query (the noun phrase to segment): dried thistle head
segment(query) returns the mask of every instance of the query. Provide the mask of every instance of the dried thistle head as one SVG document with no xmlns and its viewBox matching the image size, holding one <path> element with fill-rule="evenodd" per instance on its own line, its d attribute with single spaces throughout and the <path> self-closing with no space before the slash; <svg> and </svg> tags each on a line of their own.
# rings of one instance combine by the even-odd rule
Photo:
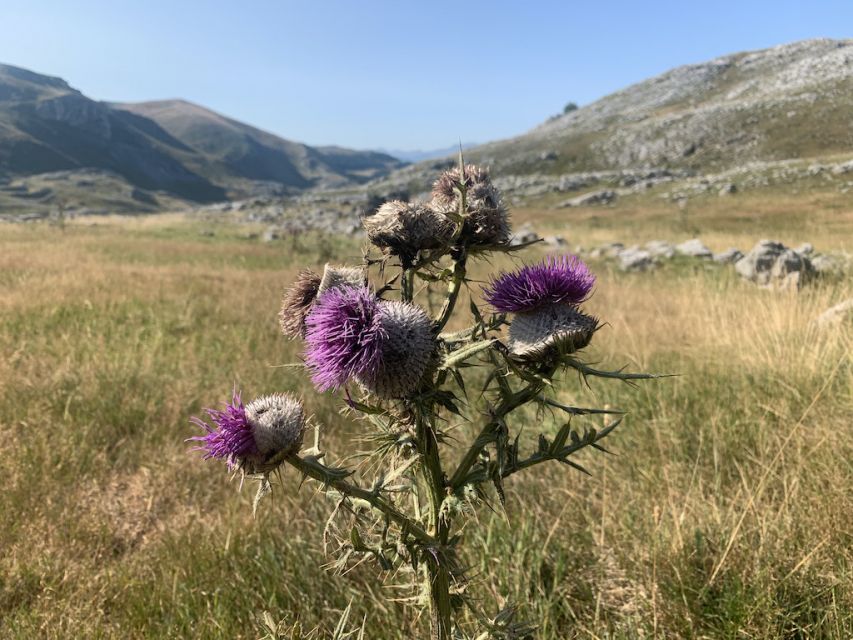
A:
<svg viewBox="0 0 853 640">
<path fill-rule="evenodd" d="M 384 333 L 378 365 L 374 371 L 356 376 L 357 380 L 369 391 L 378 397 L 385 399 L 405 397 L 417 388 L 430 364 L 435 346 L 431 320 L 423 309 L 410 303 L 395 301 L 381 301 L 380 306 L 380 321 Z"/>
<path fill-rule="evenodd" d="M 465 165 L 463 173 L 458 167 L 444 172 L 434 184 L 432 192 L 432 206 L 438 211 L 446 213 L 459 211 L 460 185 L 464 184 L 466 195 L 466 217 L 462 235 L 471 245 L 497 245 L 506 244 L 510 237 L 509 213 L 498 190 L 491 181 L 488 170 L 476 165 Z"/>
<path fill-rule="evenodd" d="M 205 452 L 205 459 L 214 458 L 224 459 L 230 468 L 238 467 L 250 473 L 268 471 L 275 467 L 284 456 L 297 452 L 301 446 L 305 425 L 304 411 L 301 401 L 291 395 L 279 393 L 259 397 L 244 406 L 239 392 L 235 390 L 231 402 L 226 404 L 223 410 L 208 408 L 204 410 L 210 421 L 194 416 L 190 421 L 204 430 L 206 434 L 188 439 L 202 443 L 197 449 Z"/>
<path fill-rule="evenodd" d="M 353 267 L 333 265 L 327 263 L 324 268 L 323 276 L 318 287 L 318 295 L 322 294 L 331 289 L 345 287 L 359 287 L 367 285 L 367 280 L 365 272 L 362 267 Z"/>
<path fill-rule="evenodd" d="M 285 291 L 278 316 L 282 334 L 291 339 L 304 337 L 305 327 L 305 318 L 308 314 L 318 293 L 322 277 L 310 269 L 303 269 L 298 274 L 296 279 L 290 288 Z"/>
<path fill-rule="evenodd" d="M 570 354 L 587 346 L 598 327 L 598 319 L 580 312 L 576 307 L 564 304 L 550 304 L 531 311 L 516 313 L 509 328 L 509 349 L 512 354 L 522 359 L 535 360 Z"/>
<path fill-rule="evenodd" d="M 466 190 L 470 190 L 476 185 L 490 183 L 488 170 L 477 165 L 469 164 L 464 166 L 464 174 L 461 175 L 459 167 L 455 167 L 444 172 L 434 183 L 432 193 L 433 202 L 448 210 L 453 210 L 454 206 L 458 207 L 459 187 L 463 180 L 464 175 L 464 186 Z"/>
<path fill-rule="evenodd" d="M 447 246 L 453 236 L 454 223 L 442 213 L 423 203 L 411 203 L 400 201 L 389 201 L 380 206 L 375 213 L 366 217 L 362 221 L 369 239 L 374 245 L 388 250 L 391 254 L 399 256 L 404 263 L 409 264 L 419 251 L 437 249 Z"/>
</svg>

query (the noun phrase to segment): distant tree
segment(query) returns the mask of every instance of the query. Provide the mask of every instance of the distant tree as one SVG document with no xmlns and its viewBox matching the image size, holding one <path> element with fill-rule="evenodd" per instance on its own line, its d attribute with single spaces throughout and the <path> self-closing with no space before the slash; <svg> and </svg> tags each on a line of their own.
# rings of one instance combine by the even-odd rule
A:
<svg viewBox="0 0 853 640">
<path fill-rule="evenodd" d="M 565 106 L 563 110 L 563 114 L 567 114 L 578 109 L 578 105 L 574 102 L 570 102 L 565 105 Z"/>
</svg>

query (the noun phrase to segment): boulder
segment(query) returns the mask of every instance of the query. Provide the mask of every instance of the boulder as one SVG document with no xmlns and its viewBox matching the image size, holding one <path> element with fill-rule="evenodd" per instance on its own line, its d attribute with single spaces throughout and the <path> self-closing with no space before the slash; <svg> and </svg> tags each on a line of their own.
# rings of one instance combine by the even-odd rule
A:
<svg viewBox="0 0 853 640">
<path fill-rule="evenodd" d="M 609 204 L 617 199 L 617 193 L 613 190 L 601 190 L 584 194 L 565 201 L 557 205 L 560 208 Z"/>
<path fill-rule="evenodd" d="M 846 300 L 828 309 L 819 315 L 815 321 L 818 325 L 823 327 L 841 323 L 846 319 L 853 319 L 853 297 Z"/>
<path fill-rule="evenodd" d="M 844 264 L 842 260 L 834 256 L 823 254 L 822 254 L 809 258 L 816 273 L 821 274 L 836 274 L 843 271 Z"/>
<path fill-rule="evenodd" d="M 652 269 L 656 266 L 651 253 L 637 247 L 631 247 L 622 251 L 618 254 L 618 258 L 620 267 L 623 271 L 646 271 Z"/>
<path fill-rule="evenodd" d="M 744 256 L 743 252 L 736 248 L 732 247 L 718 254 L 714 254 L 713 261 L 721 264 L 734 264 L 741 260 Z"/>
<path fill-rule="evenodd" d="M 808 282 L 814 275 L 814 269 L 809 259 L 786 247 L 782 243 L 766 240 L 762 240 L 745 256 L 735 264 L 736 271 L 744 278 L 762 286 L 776 286 L 780 288 L 799 288 Z"/>
<path fill-rule="evenodd" d="M 261 238 L 263 242 L 273 242 L 279 240 L 281 237 L 279 230 L 274 228 L 265 230 Z"/>
<path fill-rule="evenodd" d="M 718 190 L 718 195 L 722 197 L 728 195 L 733 194 L 737 192 L 737 186 L 733 183 L 726 183 Z"/>
<path fill-rule="evenodd" d="M 511 246 L 516 246 L 537 240 L 539 236 L 529 225 L 525 224 L 514 232 L 511 236 L 509 242 Z"/>
<path fill-rule="evenodd" d="M 679 244 L 675 246 L 675 251 L 682 255 L 705 259 L 710 259 L 714 256 L 710 249 L 701 242 L 697 237 Z"/>
<path fill-rule="evenodd" d="M 785 249 L 782 243 L 766 240 L 760 240 L 744 257 L 735 264 L 735 269 L 741 277 L 759 284 L 766 284 L 769 280 L 769 274 L 777 258 Z"/>
<path fill-rule="evenodd" d="M 615 258 L 625 249 L 625 245 L 622 243 L 617 242 L 613 243 L 608 243 L 600 246 L 594 249 L 590 252 L 590 257 L 595 259 L 602 258 Z"/>
<path fill-rule="evenodd" d="M 676 251 L 674 246 L 666 241 L 658 240 L 652 240 L 645 244 L 644 248 L 653 258 L 671 258 L 675 255 Z"/>
<path fill-rule="evenodd" d="M 556 235 L 554 236 L 548 236 L 544 237 L 545 244 L 552 248 L 563 248 L 567 246 L 567 242 L 562 236 Z"/>
</svg>

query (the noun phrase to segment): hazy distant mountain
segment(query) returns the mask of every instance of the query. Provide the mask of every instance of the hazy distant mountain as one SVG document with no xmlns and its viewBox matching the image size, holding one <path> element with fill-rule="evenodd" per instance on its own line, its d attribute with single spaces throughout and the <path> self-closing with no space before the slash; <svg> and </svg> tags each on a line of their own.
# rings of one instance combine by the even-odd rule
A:
<svg viewBox="0 0 853 640">
<path fill-rule="evenodd" d="M 184 162 L 212 179 L 233 177 L 274 182 L 299 188 L 315 186 L 342 186 L 365 181 L 399 167 L 403 164 L 389 155 L 371 151 L 358 151 L 335 147 L 313 147 L 290 141 L 221 115 L 198 105 L 180 99 L 128 104 L 113 104 L 113 108 L 150 119 L 192 151 Z"/>
<path fill-rule="evenodd" d="M 569 113 L 552 118 L 527 134 L 482 146 L 467 152 L 470 159 L 483 161 L 506 173 L 554 173 L 659 166 L 694 169 L 703 172 L 732 167 L 751 161 L 788 159 L 853 151 L 853 40 L 817 39 L 757 51 L 732 54 L 703 63 L 682 66 L 619 91 Z"/>
<path fill-rule="evenodd" d="M 166 191 L 190 200 L 207 201 L 225 198 L 225 190 L 189 169 L 174 156 L 183 146 L 151 121 L 140 119 L 126 112 L 117 112 L 106 105 L 89 99 L 60 79 L 41 75 L 11 66 L 0 65 L 0 172 L 15 175 L 25 175 L 85 168 L 105 169 L 115 172 L 132 184 L 145 189 Z"/>
<path fill-rule="evenodd" d="M 458 144 L 443 148 L 424 151 L 422 150 L 394 150 L 378 149 L 377 151 L 381 153 L 387 154 L 405 162 L 411 163 L 438 158 L 442 158 L 458 152 L 460 147 Z M 464 150 L 477 146 L 477 143 L 462 143 L 461 148 Z"/>
<path fill-rule="evenodd" d="M 329 147 L 316 148 L 285 140 L 195 105 L 180 100 L 121 105 L 92 101 L 63 80 L 0 64 L 0 176 L 24 176 L 52 172 L 96 169 L 115 173 L 134 187 L 174 195 L 185 199 L 204 202 L 242 196 L 273 187 L 298 190 L 316 186 L 345 186 L 360 183 L 403 165 L 399 160 L 384 154 Z"/>
</svg>

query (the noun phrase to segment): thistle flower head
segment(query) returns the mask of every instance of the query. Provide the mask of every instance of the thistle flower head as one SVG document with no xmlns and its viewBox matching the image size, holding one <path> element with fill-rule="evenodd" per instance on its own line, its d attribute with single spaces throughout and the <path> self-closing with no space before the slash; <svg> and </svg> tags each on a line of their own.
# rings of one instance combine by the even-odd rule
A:
<svg viewBox="0 0 853 640">
<path fill-rule="evenodd" d="M 299 272 L 293 285 L 284 293 L 279 314 L 279 322 L 283 335 L 292 339 L 305 336 L 305 318 L 308 314 L 318 293 L 321 282 L 321 277 L 310 269 L 304 269 Z"/>
<path fill-rule="evenodd" d="M 305 420 L 302 402 L 290 394 L 282 393 L 275 393 L 256 398 L 246 405 L 245 411 L 248 422 L 252 426 L 255 443 L 260 455 L 267 459 L 272 456 L 296 453 L 301 446 L 305 425 Z"/>
<path fill-rule="evenodd" d="M 595 282 L 595 277 L 581 260 L 575 256 L 549 257 L 537 264 L 525 266 L 515 272 L 503 273 L 485 289 L 485 298 L 497 312 L 520 312 L 529 311 L 545 305 L 560 304 L 576 305 L 585 300 L 590 293 Z"/>
<path fill-rule="evenodd" d="M 318 294 L 322 294 L 331 289 L 345 287 L 359 287 L 367 285 L 364 269 L 360 267 L 352 267 L 332 265 L 327 263 L 324 268 L 324 272 L 318 287 Z"/>
<path fill-rule="evenodd" d="M 357 380 L 367 389 L 380 398 L 400 398 L 406 396 L 416 389 L 429 365 L 435 345 L 431 320 L 423 309 L 410 303 L 395 301 L 381 301 L 379 315 L 384 335 L 382 340 L 381 355 L 378 366 L 374 371 L 356 376 Z"/>
<path fill-rule="evenodd" d="M 404 262 L 411 261 L 419 251 L 440 248 L 448 245 L 453 235 L 454 223 L 440 212 L 423 203 L 410 203 L 396 200 L 385 203 L 373 214 L 362 219 L 369 240 L 376 246 L 387 249 L 394 255 L 399 255 Z"/>
<path fill-rule="evenodd" d="M 575 307 L 562 304 L 555 304 L 541 307 L 534 310 L 516 314 L 510 326 L 508 347 L 512 354 L 523 359 L 538 359 L 569 354 L 587 346 L 598 326 L 598 320 L 581 312 Z"/>
<path fill-rule="evenodd" d="M 386 335 L 381 323 L 379 299 L 366 286 L 333 288 L 320 295 L 306 319 L 306 361 L 312 372 L 312 380 L 320 391 L 339 388 L 353 375 L 371 375 L 375 373 L 381 358 L 382 343 Z"/>
<path fill-rule="evenodd" d="M 458 167 L 444 172 L 434 184 L 432 195 L 432 206 L 438 211 L 445 213 L 459 211 L 459 184 L 465 185 L 466 217 L 462 235 L 470 243 L 476 245 L 498 245 L 507 243 L 510 236 L 509 213 L 498 190 L 491 181 L 487 169 L 474 165 L 466 165 L 462 174 Z"/>
<path fill-rule="evenodd" d="M 201 443 L 196 449 L 205 451 L 205 459 L 218 458 L 226 460 L 230 469 L 239 466 L 250 471 L 264 470 L 274 457 L 295 452 L 301 446 L 305 423 L 302 405 L 300 401 L 286 394 L 275 394 L 258 398 L 244 406 L 239 392 L 235 390 L 230 403 L 226 402 L 223 410 L 208 408 L 204 410 L 209 420 L 193 416 L 191 422 L 206 431 L 203 435 L 188 438 Z"/>
</svg>

